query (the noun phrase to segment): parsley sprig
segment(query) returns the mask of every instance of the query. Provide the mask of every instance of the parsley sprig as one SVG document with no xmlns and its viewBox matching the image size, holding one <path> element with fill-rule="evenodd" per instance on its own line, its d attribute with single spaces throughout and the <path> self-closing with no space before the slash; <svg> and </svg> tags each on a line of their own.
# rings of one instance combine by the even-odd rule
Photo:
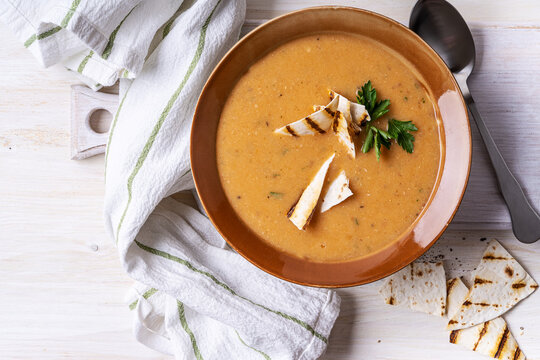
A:
<svg viewBox="0 0 540 360">
<path fill-rule="evenodd" d="M 394 119 L 389 119 L 386 131 L 375 127 L 372 122 L 389 112 L 390 101 L 388 99 L 377 101 L 377 92 L 372 86 L 371 81 L 367 81 L 357 93 L 357 103 L 364 105 L 372 120 L 366 124 L 366 130 L 367 134 L 362 147 L 362 153 L 368 153 L 374 147 L 377 159 L 380 160 L 381 151 L 381 147 L 384 146 L 389 150 L 393 140 L 406 151 L 411 154 L 414 150 L 414 137 L 410 132 L 419 130 L 411 121 L 401 121 Z"/>
<path fill-rule="evenodd" d="M 357 102 L 365 106 L 366 109 L 370 115 L 372 120 L 374 120 L 386 114 L 389 110 L 390 101 L 387 99 L 380 101 L 376 101 L 377 94 L 376 89 L 372 88 L 371 81 L 367 81 L 357 93 Z"/>
<path fill-rule="evenodd" d="M 401 121 L 394 119 L 390 119 L 388 122 L 388 132 L 391 137 L 396 140 L 397 144 L 402 147 L 405 151 L 409 153 L 413 153 L 414 149 L 414 145 L 415 137 L 409 132 L 418 130 L 416 126 L 410 121 Z"/>
</svg>

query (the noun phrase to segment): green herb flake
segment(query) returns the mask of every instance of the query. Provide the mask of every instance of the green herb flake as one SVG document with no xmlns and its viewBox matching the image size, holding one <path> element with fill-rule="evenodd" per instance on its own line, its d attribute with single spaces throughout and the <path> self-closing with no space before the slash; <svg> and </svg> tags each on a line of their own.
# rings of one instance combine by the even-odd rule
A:
<svg viewBox="0 0 540 360">
<path fill-rule="evenodd" d="M 276 199 L 282 199 L 284 194 L 283 193 L 271 191 L 270 193 L 269 191 L 269 197 L 272 197 Z"/>
<path fill-rule="evenodd" d="M 273 173 L 272 176 L 274 178 L 278 177 L 282 174 L 277 173 Z"/>
<path fill-rule="evenodd" d="M 353 220 L 358 227 L 359 225 L 359 223 L 358 218 L 354 217 Z"/>
</svg>

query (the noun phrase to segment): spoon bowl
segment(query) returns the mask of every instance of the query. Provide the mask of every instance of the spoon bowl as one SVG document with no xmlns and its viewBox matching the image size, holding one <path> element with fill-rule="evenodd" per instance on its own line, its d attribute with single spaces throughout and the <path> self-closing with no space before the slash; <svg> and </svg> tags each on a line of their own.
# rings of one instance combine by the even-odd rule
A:
<svg viewBox="0 0 540 360">
<path fill-rule="evenodd" d="M 410 21 L 410 28 L 424 39 L 441 57 L 453 73 L 459 73 L 465 70 L 469 75 L 472 71 L 475 63 L 475 47 L 473 38 L 469 29 L 466 23 L 459 13 L 452 5 L 445 1 L 433 0 L 418 1 L 412 11 Z M 453 26 L 447 26 L 449 19 L 452 19 Z"/>
</svg>

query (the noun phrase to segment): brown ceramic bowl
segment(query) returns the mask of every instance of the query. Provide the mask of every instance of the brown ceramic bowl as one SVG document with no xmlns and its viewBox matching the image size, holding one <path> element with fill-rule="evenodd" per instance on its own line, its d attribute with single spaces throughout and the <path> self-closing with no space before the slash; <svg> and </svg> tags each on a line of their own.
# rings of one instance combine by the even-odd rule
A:
<svg viewBox="0 0 540 360">
<path fill-rule="evenodd" d="M 471 160 L 471 137 L 466 108 L 459 89 L 452 75 L 438 55 L 422 40 L 409 29 L 390 19 L 368 11 L 346 7 L 316 7 L 293 12 L 274 19 L 259 27 L 247 35 L 232 48 L 213 71 L 200 96 L 193 120 L 191 139 L 191 164 L 196 187 L 202 203 L 210 219 L 231 247 L 259 268 L 280 278 L 300 284 L 325 287 L 343 287 L 364 284 L 383 278 L 399 270 L 422 255 L 439 237 L 451 221 L 459 205 L 467 184 Z M 338 263 L 315 263 L 286 254 L 268 245 L 243 222 L 230 205 L 220 182 L 216 160 L 216 135 L 221 112 L 228 96 L 238 79 L 248 70 L 249 66 L 275 47 L 297 37 L 322 31 L 342 32 L 367 36 L 386 45 L 395 50 L 416 66 L 426 81 L 427 86 L 437 104 L 440 118 L 441 159 L 438 177 L 429 201 L 420 215 L 405 233 L 384 249 L 360 259 Z"/>
</svg>

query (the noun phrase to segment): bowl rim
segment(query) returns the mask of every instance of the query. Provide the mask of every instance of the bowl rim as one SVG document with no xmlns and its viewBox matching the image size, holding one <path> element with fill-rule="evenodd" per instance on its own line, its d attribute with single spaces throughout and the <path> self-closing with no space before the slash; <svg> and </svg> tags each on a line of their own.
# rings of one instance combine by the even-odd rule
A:
<svg viewBox="0 0 540 360">
<path fill-rule="evenodd" d="M 195 119 L 202 105 L 201 100 L 202 96 L 207 90 L 213 79 L 220 70 L 222 64 L 227 61 L 231 53 L 248 41 L 258 32 L 267 27 L 286 18 L 308 12 L 326 10 L 342 10 L 355 12 L 378 18 L 400 28 L 425 46 L 444 66 L 444 70 L 455 87 L 459 98 L 460 104 L 464 110 L 469 145 L 467 149 L 468 154 L 466 176 L 456 204 L 447 221 L 433 239 L 418 252 L 414 255 L 412 260 L 401 263 L 383 276 L 371 276 L 359 281 L 335 284 L 320 284 L 295 279 L 263 267 L 247 255 L 232 242 L 228 238 L 216 224 L 211 212 L 200 195 L 200 186 L 197 180 L 196 170 L 192 172 L 195 188 L 201 204 L 212 225 L 219 233 L 231 248 L 256 267 L 269 274 L 286 281 L 301 285 L 322 288 L 345 288 L 368 284 L 387 277 L 399 271 L 415 261 L 424 254 L 435 244 L 451 223 L 460 206 L 469 182 L 472 162 L 472 135 L 469 116 L 463 95 L 454 75 L 437 52 L 418 35 L 406 26 L 391 18 L 376 12 L 351 6 L 329 5 L 323 5 L 304 8 L 288 12 L 271 19 L 259 25 L 241 38 L 231 47 L 215 66 L 200 92 L 192 119 L 192 124 L 190 132 L 190 168 L 193 169 L 194 137 L 194 127 Z M 430 206 L 436 192 L 429 197 L 429 203 L 422 209 L 422 213 Z M 439 186 L 437 184 L 442 178 L 442 173 L 440 178 L 438 174 L 434 190 L 438 190 Z"/>
</svg>

